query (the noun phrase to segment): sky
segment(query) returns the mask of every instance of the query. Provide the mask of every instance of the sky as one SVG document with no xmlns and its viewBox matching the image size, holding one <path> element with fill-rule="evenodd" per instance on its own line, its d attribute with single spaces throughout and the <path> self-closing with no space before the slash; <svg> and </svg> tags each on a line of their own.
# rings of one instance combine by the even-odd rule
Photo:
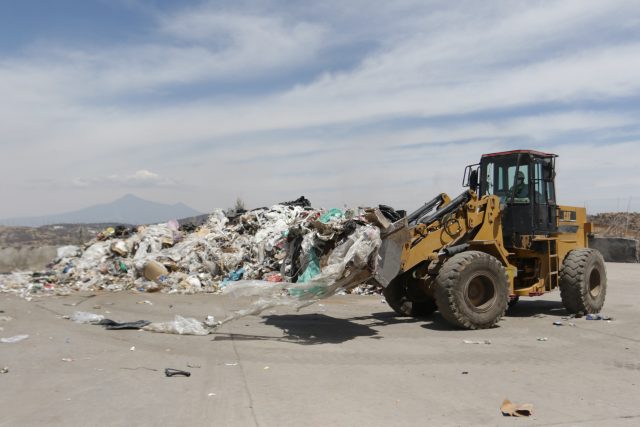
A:
<svg viewBox="0 0 640 427">
<path fill-rule="evenodd" d="M 560 203 L 587 207 L 590 212 L 640 209 L 640 1 L 479 1 L 371 0 L 280 1 L 58 0 L 54 2 L 24 0 L 0 4 L 0 218 L 60 213 L 114 200 L 128 193 L 165 204 L 182 202 L 202 212 L 233 206 L 239 197 L 249 209 L 306 196 L 315 207 L 369 206 L 383 204 L 411 211 L 439 193 L 459 194 L 465 165 L 477 163 L 483 153 L 515 149 L 532 149 L 557 153 L 557 198 Z"/>
</svg>

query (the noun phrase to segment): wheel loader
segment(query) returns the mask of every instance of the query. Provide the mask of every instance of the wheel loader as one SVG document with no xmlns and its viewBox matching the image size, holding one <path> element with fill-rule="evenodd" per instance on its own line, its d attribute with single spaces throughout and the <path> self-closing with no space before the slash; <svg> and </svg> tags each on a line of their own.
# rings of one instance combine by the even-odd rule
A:
<svg viewBox="0 0 640 427">
<path fill-rule="evenodd" d="M 480 163 L 466 167 L 462 184 L 469 189 L 453 199 L 443 193 L 426 203 L 414 212 L 394 222 L 387 221 L 380 210 L 370 212 L 379 218 L 382 228 L 378 265 L 369 281 L 382 287 L 387 302 L 396 313 L 403 316 L 426 316 L 438 310 L 446 321 L 457 327 L 471 329 L 491 328 L 501 319 L 509 305 L 516 303 L 520 297 L 535 297 L 559 287 L 563 305 L 569 313 L 598 313 L 603 306 L 607 283 L 604 259 L 598 251 L 587 247 L 591 226 L 587 221 L 585 208 L 560 205 L 556 202 L 555 181 L 555 155 L 526 149 L 481 155 Z"/>
</svg>

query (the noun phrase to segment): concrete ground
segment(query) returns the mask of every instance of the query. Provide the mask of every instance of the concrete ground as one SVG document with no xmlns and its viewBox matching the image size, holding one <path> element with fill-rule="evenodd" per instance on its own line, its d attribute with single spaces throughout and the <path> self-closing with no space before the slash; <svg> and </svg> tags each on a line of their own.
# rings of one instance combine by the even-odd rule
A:
<svg viewBox="0 0 640 427">
<path fill-rule="evenodd" d="M 0 426 L 295 426 L 306 425 L 347 426 L 502 425 L 515 426 L 632 426 L 640 423 L 640 264 L 607 264 L 609 285 L 604 312 L 614 321 L 562 320 L 565 315 L 558 292 L 520 302 L 496 329 L 477 331 L 452 330 L 437 314 L 427 320 L 397 319 L 380 297 L 336 296 L 296 313 L 284 308 L 225 324 L 214 336 L 181 336 L 129 330 L 109 331 L 99 326 L 76 324 L 61 317 L 79 310 L 100 313 L 118 321 L 148 320 L 157 321 L 171 320 L 174 314 L 201 318 L 213 314 L 218 320 L 247 302 L 210 295 L 183 296 L 156 294 L 109 293 L 40 298 L 30 302 L 0 293 L 0 315 L 15 318 L 0 322 L 0 338 L 28 333 L 29 339 L 13 344 L 0 343 L 0 368 L 7 365 L 9 372 L 0 375 Z M 534 405 L 534 415 L 525 419 L 503 417 L 498 409 L 504 398 Z M 165 377 L 165 367 L 191 371 L 191 377 Z M 491 344 L 464 344 L 464 340 L 487 341 Z M 553 321 L 562 321 L 564 326 L 554 326 Z"/>
</svg>

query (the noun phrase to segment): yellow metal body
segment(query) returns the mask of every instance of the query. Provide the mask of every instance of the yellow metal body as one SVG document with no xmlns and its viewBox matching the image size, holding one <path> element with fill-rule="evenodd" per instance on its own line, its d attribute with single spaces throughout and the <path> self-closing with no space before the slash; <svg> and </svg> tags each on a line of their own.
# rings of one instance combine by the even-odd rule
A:
<svg viewBox="0 0 640 427">
<path fill-rule="evenodd" d="M 530 296 L 539 295 L 558 286 L 558 273 L 564 257 L 573 249 L 587 247 L 587 236 L 591 231 L 591 226 L 587 221 L 585 208 L 558 206 L 558 232 L 547 235 L 523 236 L 518 248 L 505 248 L 501 218 L 501 206 L 499 197 L 491 195 L 479 198 L 472 191 L 470 200 L 459 208 L 439 220 L 428 225 L 419 224 L 409 229 L 410 236 L 403 247 L 400 265 L 401 272 L 414 271 L 413 276 L 424 285 L 423 290 L 428 293 L 432 292 L 431 286 L 434 276 L 433 272 L 448 259 L 447 249 L 463 243 L 470 245 L 464 250 L 475 250 L 485 252 L 497 258 L 506 267 L 511 296 Z M 443 208 L 451 199 L 444 194 Z"/>
</svg>

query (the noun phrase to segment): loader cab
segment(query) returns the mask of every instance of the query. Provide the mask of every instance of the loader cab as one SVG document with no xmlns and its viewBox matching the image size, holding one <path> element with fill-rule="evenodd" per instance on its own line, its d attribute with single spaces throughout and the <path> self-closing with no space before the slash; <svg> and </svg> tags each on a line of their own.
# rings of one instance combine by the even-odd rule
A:
<svg viewBox="0 0 640 427">
<path fill-rule="evenodd" d="M 503 234 L 505 245 L 509 247 L 521 247 L 526 246 L 522 237 L 536 235 L 546 235 L 557 232 L 557 208 L 555 192 L 555 154 L 544 153 L 530 150 L 517 150 L 483 155 L 478 169 L 476 181 L 479 195 L 495 195 L 499 197 L 501 202 Z"/>
</svg>

